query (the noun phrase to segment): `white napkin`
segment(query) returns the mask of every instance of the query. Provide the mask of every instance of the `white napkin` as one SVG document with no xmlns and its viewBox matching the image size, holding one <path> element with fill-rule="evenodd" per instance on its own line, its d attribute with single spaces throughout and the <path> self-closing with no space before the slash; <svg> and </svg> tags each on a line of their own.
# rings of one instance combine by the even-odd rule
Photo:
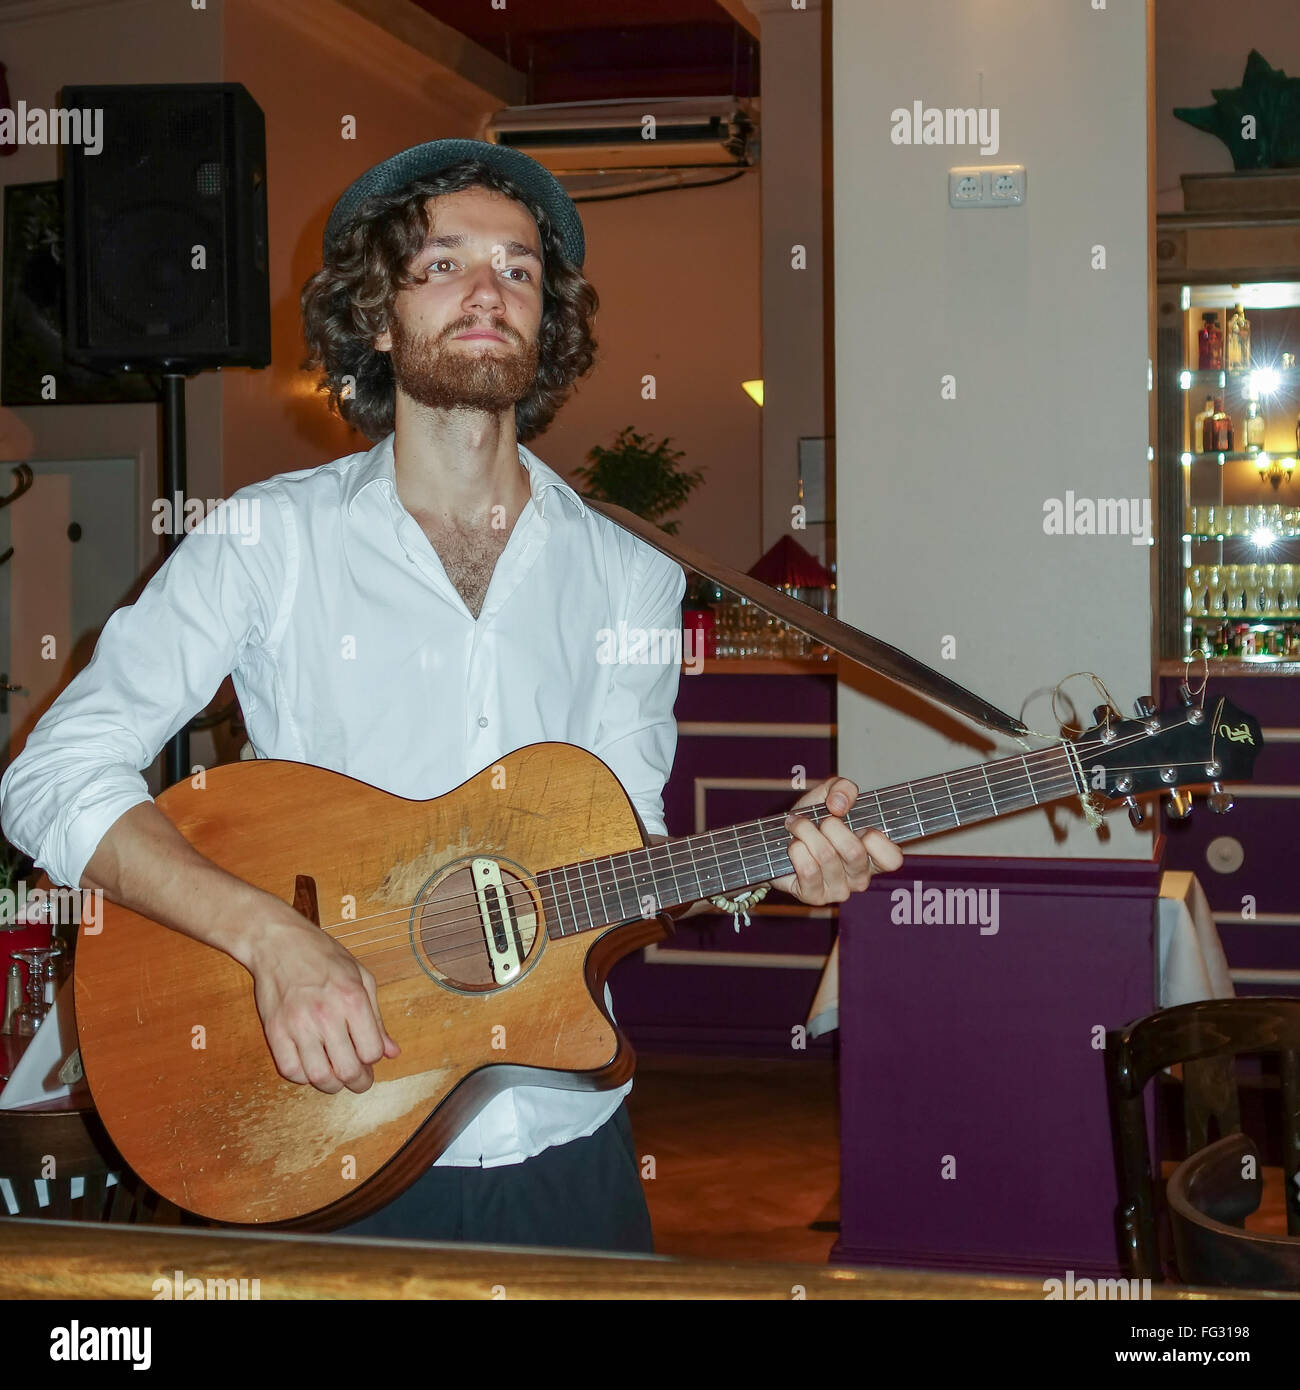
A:
<svg viewBox="0 0 1300 1390">
<path fill-rule="evenodd" d="M 32 1038 L 0 1095 L 0 1109 L 16 1109 L 69 1096 L 76 1092 L 89 1091 L 84 1077 L 72 1085 L 60 1082 L 58 1073 L 78 1046 L 73 1000 L 72 977 L 70 972 L 61 985 L 49 1012 Z"/>
</svg>

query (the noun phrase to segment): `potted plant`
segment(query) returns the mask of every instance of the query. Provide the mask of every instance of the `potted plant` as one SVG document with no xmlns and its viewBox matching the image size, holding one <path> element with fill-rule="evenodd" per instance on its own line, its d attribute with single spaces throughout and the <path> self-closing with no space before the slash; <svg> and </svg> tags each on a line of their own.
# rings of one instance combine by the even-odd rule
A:
<svg viewBox="0 0 1300 1390">
<path fill-rule="evenodd" d="M 676 535 L 679 521 L 663 519 L 684 505 L 691 492 L 704 480 L 702 470 L 681 470 L 678 465 L 685 456 L 683 451 L 670 449 L 668 436 L 651 448 L 651 439 L 636 432 L 628 425 L 618 435 L 612 448 L 596 445 L 588 454 L 589 466 L 576 468 L 575 472 L 593 498 L 622 507 L 651 522 L 669 534 Z"/>
</svg>

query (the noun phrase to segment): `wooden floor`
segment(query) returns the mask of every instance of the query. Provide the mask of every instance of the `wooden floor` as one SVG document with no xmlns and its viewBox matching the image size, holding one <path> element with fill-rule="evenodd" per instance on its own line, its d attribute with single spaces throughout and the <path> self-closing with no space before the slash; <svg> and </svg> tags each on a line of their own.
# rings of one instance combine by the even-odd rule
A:
<svg viewBox="0 0 1300 1390">
<path fill-rule="evenodd" d="M 628 1107 L 639 1159 L 653 1156 L 655 1177 L 644 1182 L 658 1254 L 681 1256 L 826 1263 L 839 1231 L 839 1149 L 837 1075 L 833 1062 L 808 1059 L 797 1062 L 640 1055 Z"/>
<path fill-rule="evenodd" d="M 639 1158 L 653 1157 L 655 1176 L 644 1183 L 658 1254 L 714 1259 L 744 1259 L 825 1263 L 838 1236 L 839 1200 L 838 1080 L 833 1062 L 808 1060 L 797 1062 L 640 1055 L 628 1105 Z M 1264 1168 L 1264 1201 L 1245 1226 L 1256 1231 L 1286 1234 L 1281 1169 Z"/>
</svg>

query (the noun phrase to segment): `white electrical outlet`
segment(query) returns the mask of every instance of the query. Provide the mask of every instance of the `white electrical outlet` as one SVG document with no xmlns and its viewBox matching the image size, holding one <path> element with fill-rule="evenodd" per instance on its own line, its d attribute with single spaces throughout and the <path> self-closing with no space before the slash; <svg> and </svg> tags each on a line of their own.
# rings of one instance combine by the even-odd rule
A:
<svg viewBox="0 0 1300 1390">
<path fill-rule="evenodd" d="M 1003 205 L 1017 205 L 1025 203 L 1026 173 L 1023 165 L 1013 165 L 989 170 L 991 203 Z"/>
<path fill-rule="evenodd" d="M 985 202 L 988 196 L 988 185 L 984 170 L 977 168 L 962 168 L 949 170 L 949 204 L 954 207 L 977 206 Z"/>
<path fill-rule="evenodd" d="M 978 207 L 1002 207 L 1023 205 L 1026 194 L 1026 171 L 1023 165 L 977 166 L 953 168 L 948 171 L 950 205 L 955 208 Z"/>
</svg>

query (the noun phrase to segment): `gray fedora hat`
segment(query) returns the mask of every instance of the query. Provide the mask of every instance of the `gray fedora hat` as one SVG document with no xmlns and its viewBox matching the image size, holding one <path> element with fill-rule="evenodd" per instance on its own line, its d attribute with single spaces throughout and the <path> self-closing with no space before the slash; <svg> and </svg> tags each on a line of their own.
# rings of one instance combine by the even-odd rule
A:
<svg viewBox="0 0 1300 1390">
<path fill-rule="evenodd" d="M 373 195 L 393 192 L 414 179 L 435 173 L 464 159 L 478 159 L 507 175 L 544 207 L 561 239 L 564 255 L 574 266 L 581 267 L 585 258 L 585 236 L 577 208 L 554 176 L 532 157 L 510 147 L 469 139 L 457 138 L 432 141 L 404 150 L 366 171 L 347 188 L 335 205 L 326 224 L 323 245 L 326 256 L 364 202 Z"/>
</svg>

